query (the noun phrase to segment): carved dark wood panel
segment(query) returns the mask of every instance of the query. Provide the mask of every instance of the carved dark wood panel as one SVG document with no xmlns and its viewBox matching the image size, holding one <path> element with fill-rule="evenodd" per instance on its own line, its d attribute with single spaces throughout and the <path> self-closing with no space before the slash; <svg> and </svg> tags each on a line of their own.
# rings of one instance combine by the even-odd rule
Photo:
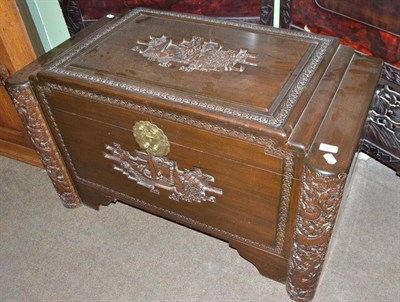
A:
<svg viewBox="0 0 400 302">
<path fill-rule="evenodd" d="M 400 149 L 400 93 L 397 92 L 389 88 L 389 86 L 378 87 L 376 93 L 372 109 L 369 113 L 367 129 L 385 146 L 389 148 Z"/>
<path fill-rule="evenodd" d="M 362 149 L 366 153 L 388 165 L 396 170 L 398 175 L 400 171 L 400 93 L 394 90 L 387 85 L 382 86 L 378 86 L 376 91 L 372 108 L 369 113 L 366 125 L 365 137 L 363 143 L 364 145 Z"/>
<path fill-rule="evenodd" d="M 197 120 L 186 116 L 182 116 L 178 114 L 137 104 L 118 98 L 113 98 L 96 93 L 64 86 L 59 84 L 48 83 L 43 87 L 39 87 L 41 99 L 46 108 L 55 131 L 61 142 L 60 147 L 66 155 L 65 159 L 71 170 L 72 175 L 81 182 L 86 183 L 92 186 L 96 186 L 95 184 L 81 177 L 77 172 L 65 146 L 62 142 L 61 136 L 51 112 L 47 99 L 46 94 L 50 94 L 52 90 L 83 97 L 104 104 L 110 104 L 137 112 L 144 113 L 158 117 L 215 133 L 247 141 L 264 147 L 266 155 L 272 155 L 284 159 L 283 178 L 278 227 L 276 238 L 276 248 L 273 249 L 253 241 L 249 241 L 243 238 L 215 229 L 218 232 L 224 232 L 224 235 L 232 236 L 233 239 L 248 243 L 278 254 L 282 254 L 285 242 L 285 232 L 287 225 L 293 178 L 295 161 L 293 154 L 276 146 L 276 142 L 270 138 L 257 136 L 247 133 L 238 131 L 211 123 Z M 111 196 L 119 196 L 114 190 L 110 191 Z"/>
</svg>

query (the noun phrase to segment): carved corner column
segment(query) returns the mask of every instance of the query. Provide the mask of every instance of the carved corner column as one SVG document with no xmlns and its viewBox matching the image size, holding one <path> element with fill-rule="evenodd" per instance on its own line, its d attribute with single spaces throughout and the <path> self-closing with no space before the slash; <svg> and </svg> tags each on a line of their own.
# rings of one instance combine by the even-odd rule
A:
<svg viewBox="0 0 400 302">
<path fill-rule="evenodd" d="M 273 25 L 274 5 L 274 0 L 261 0 L 260 3 L 260 23 L 264 25 L 268 25 L 271 26 Z"/>
<path fill-rule="evenodd" d="M 288 276 L 286 285 L 289 296 L 296 301 L 309 301 L 313 299 L 326 255 L 338 211 L 344 188 L 346 178 L 346 174 L 342 173 L 334 176 L 324 175 L 314 171 L 306 166 L 303 176 L 301 194 L 299 202 L 293 241 L 293 245 L 289 262 Z"/>
<path fill-rule="evenodd" d="M 54 140 L 47 125 L 35 96 L 29 83 L 20 85 L 8 86 L 7 89 L 12 99 L 20 117 L 27 130 L 33 144 L 51 180 L 65 207 L 70 208 L 74 208 L 81 205 L 81 201 L 68 172 L 65 167 L 64 163 Z"/>
<path fill-rule="evenodd" d="M 291 23 L 291 0 L 281 0 L 280 5 L 281 5 L 280 12 L 280 26 L 283 28 L 289 28 Z"/>
<path fill-rule="evenodd" d="M 274 7 L 274 0 L 261 0 L 260 5 L 260 23 L 264 25 L 267 25 L 271 26 L 273 25 Z M 291 0 L 280 0 L 280 27 L 285 28 L 289 28 L 289 27 L 291 23 Z"/>
</svg>

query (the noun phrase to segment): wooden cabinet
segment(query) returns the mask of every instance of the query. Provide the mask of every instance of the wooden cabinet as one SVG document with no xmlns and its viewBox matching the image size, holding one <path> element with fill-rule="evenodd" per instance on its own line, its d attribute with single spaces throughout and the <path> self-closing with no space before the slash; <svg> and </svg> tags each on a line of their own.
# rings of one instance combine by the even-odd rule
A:
<svg viewBox="0 0 400 302">
<path fill-rule="evenodd" d="M 0 23 L 0 68 L 5 71 L 1 72 L 3 78 L 6 77 L 6 73 L 12 74 L 32 61 L 36 58 L 23 22 L 15 1 L 0 1 L 0 10 L 1 14 Z M 33 165 L 41 166 L 40 161 L 23 126 L 12 102 L 4 86 L 0 83 L 0 154 L 15 159 L 20 160 Z"/>
</svg>

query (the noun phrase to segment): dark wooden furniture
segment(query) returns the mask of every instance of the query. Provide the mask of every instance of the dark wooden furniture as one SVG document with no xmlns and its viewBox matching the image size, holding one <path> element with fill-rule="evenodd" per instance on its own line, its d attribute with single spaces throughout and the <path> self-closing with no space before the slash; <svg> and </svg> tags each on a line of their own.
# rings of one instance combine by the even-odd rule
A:
<svg viewBox="0 0 400 302">
<path fill-rule="evenodd" d="M 381 58 L 385 61 L 382 76 L 379 84 L 376 89 L 375 98 L 367 120 L 366 129 L 363 139 L 363 151 L 392 168 L 400 175 L 400 23 L 398 19 L 400 14 L 400 2 L 396 0 L 368 1 L 362 0 L 334 0 L 281 0 L 281 23 L 284 27 L 303 30 L 306 25 L 309 30 L 315 33 L 339 37 L 342 44 L 350 46 L 364 54 Z M 273 0 L 263 0 L 261 7 L 265 12 L 261 19 L 262 23 L 269 25 L 272 21 L 272 16 L 269 12 L 273 10 Z"/>
<path fill-rule="evenodd" d="M 36 57 L 28 37 L 26 30 L 15 1 L 0 1 L 0 10 L 2 15 L 0 19 L 0 155 L 23 161 L 38 166 L 42 165 L 34 149 L 9 96 L 4 86 L 5 79 L 11 74 L 33 61 Z"/>
<path fill-rule="evenodd" d="M 314 295 L 343 192 L 380 72 L 380 60 L 357 56 L 351 48 L 340 46 L 336 39 L 299 32 L 275 29 L 265 26 L 216 20 L 207 17 L 141 9 L 132 12 L 99 29 L 104 20 L 76 36 L 9 79 L 8 89 L 48 172 L 65 206 L 73 208 L 83 203 L 95 209 L 118 200 L 225 240 L 264 275 L 286 284 L 289 295 L 296 301 L 310 301 Z"/>
<path fill-rule="evenodd" d="M 187 13 L 197 14 L 249 22 L 256 22 L 259 20 L 260 4 L 260 0 L 210 0 L 206 1 L 190 0 L 59 0 L 60 5 L 64 15 L 70 34 L 74 35 L 88 25 L 108 14 L 115 13 L 126 13 L 130 10 L 141 7 Z"/>
</svg>

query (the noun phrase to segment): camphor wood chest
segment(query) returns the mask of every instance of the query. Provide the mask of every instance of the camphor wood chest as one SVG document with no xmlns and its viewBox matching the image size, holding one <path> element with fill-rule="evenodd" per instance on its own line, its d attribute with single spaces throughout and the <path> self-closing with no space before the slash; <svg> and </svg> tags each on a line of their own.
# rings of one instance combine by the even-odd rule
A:
<svg viewBox="0 0 400 302">
<path fill-rule="evenodd" d="M 118 200 L 225 240 L 264 275 L 286 284 L 289 295 L 296 301 L 308 301 L 313 297 L 326 253 L 346 180 L 380 72 L 380 61 L 355 55 L 350 48 L 339 46 L 337 39 L 255 25 L 224 22 L 204 17 L 140 9 L 109 21 L 103 20 L 33 63 L 8 81 L 8 89 L 48 172 L 65 206 L 73 208 L 82 203 L 94 208 Z"/>
</svg>

